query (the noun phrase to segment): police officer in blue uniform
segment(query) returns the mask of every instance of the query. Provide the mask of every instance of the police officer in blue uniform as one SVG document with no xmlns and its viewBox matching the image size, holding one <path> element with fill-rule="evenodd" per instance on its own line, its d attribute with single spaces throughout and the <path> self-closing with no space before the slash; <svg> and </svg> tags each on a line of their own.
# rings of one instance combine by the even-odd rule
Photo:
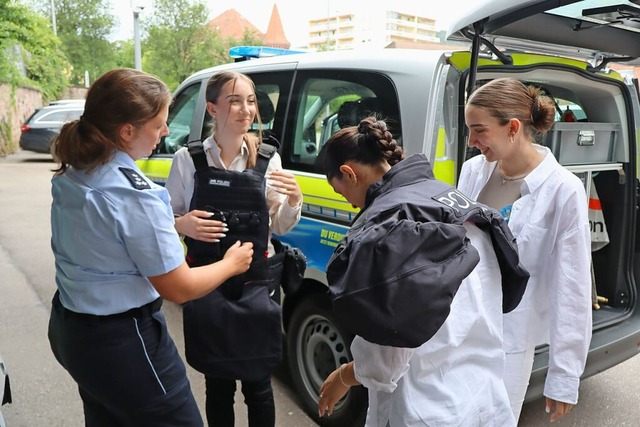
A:
<svg viewBox="0 0 640 427">
<path fill-rule="evenodd" d="M 49 328 L 49 340 L 55 357 L 77 382 L 84 409 L 86 426 L 202 426 L 203 422 L 191 391 L 184 365 L 170 336 L 160 308 L 164 299 L 179 303 L 202 297 L 233 276 L 248 271 L 253 254 L 252 244 L 236 242 L 218 262 L 191 269 L 185 262 L 183 247 L 174 227 L 174 220 L 167 191 L 146 178 L 134 161 L 149 155 L 161 137 L 169 134 L 166 122 L 172 94 L 160 80 L 140 71 L 129 69 L 115 69 L 100 77 L 89 90 L 82 119 L 66 124 L 54 144 L 53 153 L 60 165 L 52 181 L 52 247 L 55 257 L 57 291 L 53 299 Z"/>
</svg>

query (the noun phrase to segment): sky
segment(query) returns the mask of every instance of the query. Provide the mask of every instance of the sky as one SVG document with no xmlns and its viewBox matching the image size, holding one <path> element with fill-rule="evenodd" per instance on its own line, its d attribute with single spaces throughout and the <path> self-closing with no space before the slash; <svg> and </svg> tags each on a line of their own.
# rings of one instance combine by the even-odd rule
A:
<svg viewBox="0 0 640 427">
<path fill-rule="evenodd" d="M 233 8 L 261 31 L 266 32 L 274 3 L 277 5 L 286 37 L 291 42 L 292 46 L 306 46 L 308 34 L 308 20 L 321 18 L 338 13 L 355 12 L 373 7 L 381 7 L 372 0 L 236 0 L 229 1 L 220 0 L 206 0 L 210 13 L 209 20 L 229 9 Z M 393 10 L 415 14 L 436 19 L 438 29 L 444 30 L 448 29 L 449 21 L 458 13 L 463 13 L 467 6 L 477 3 L 477 0 L 395 0 Z M 114 40 L 133 38 L 133 16 L 132 5 L 139 5 L 144 7 L 140 13 L 141 21 L 151 10 L 153 0 L 110 0 L 113 8 L 112 12 L 117 18 L 120 23 L 119 29 L 114 36 Z"/>
</svg>

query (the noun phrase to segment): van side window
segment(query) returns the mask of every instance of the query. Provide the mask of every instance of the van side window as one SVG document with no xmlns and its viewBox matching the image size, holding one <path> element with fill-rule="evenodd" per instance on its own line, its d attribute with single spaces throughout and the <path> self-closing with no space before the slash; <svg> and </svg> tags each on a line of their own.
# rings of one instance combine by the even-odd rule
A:
<svg viewBox="0 0 640 427">
<path fill-rule="evenodd" d="M 362 118 L 373 115 L 386 119 L 394 136 L 399 140 L 401 132 L 398 103 L 394 88 L 387 78 L 378 74 L 358 71 L 354 72 L 342 70 L 338 73 L 331 71 L 299 72 L 293 92 L 295 97 L 291 102 L 289 117 L 287 128 L 293 130 L 292 142 L 283 148 L 283 163 L 286 168 L 310 172 L 323 173 L 319 157 L 322 149 L 329 138 L 339 130 L 348 126 L 357 125 Z"/>
<path fill-rule="evenodd" d="M 555 117 L 555 121 L 560 121 L 569 122 L 574 121 L 583 122 L 588 121 L 586 114 L 583 110 L 581 106 L 576 103 L 572 101 L 559 98 L 555 98 L 555 101 L 558 108 L 557 108 Z"/>
<path fill-rule="evenodd" d="M 184 89 L 176 96 L 170 109 L 167 122 L 170 134 L 162 139 L 156 150 L 157 154 L 172 154 L 187 143 L 189 139 L 191 125 L 197 103 L 200 84 L 196 83 Z"/>
</svg>

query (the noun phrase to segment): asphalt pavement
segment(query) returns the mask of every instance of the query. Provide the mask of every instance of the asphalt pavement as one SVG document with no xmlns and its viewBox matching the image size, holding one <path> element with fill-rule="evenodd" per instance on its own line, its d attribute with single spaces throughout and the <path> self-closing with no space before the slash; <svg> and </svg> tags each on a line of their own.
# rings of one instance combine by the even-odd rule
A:
<svg viewBox="0 0 640 427">
<path fill-rule="evenodd" d="M 49 213 L 51 201 L 49 181 L 55 166 L 50 156 L 21 151 L 0 160 L 0 350 L 9 370 L 13 403 L 1 407 L 7 427 L 80 427 L 84 425 L 82 405 L 75 383 L 68 374 L 56 361 L 50 349 L 47 334 L 51 298 L 55 290 L 53 257 L 50 247 Z M 285 360 L 274 374 L 273 381 L 278 427 L 311 427 L 318 426 L 300 409 L 296 394 L 290 384 Z M 162 310 L 166 316 L 169 330 L 184 360 L 181 307 L 165 301 Z M 187 366 L 188 375 L 195 396 L 204 418 L 204 381 L 202 375 Z M 236 396 L 236 427 L 247 427 L 246 407 L 239 390 Z"/>
<path fill-rule="evenodd" d="M 0 160 L 0 349 L 9 370 L 14 402 L 1 408 L 8 427 L 80 427 L 84 425 L 81 402 L 74 382 L 53 357 L 47 339 L 47 328 L 51 298 L 55 288 L 53 280 L 53 257 L 49 246 L 50 232 L 49 228 L 50 184 L 51 170 L 55 165 L 48 156 L 25 152 L 19 152 Z M 579 427 L 634 427 L 640 425 L 640 357 L 635 357 L 611 369 L 582 381 L 580 388 L 580 402 L 571 413 L 551 425 Z M 318 426 L 300 409 L 296 394 L 290 384 L 285 360 L 273 377 L 278 427 L 311 427 Z M 549 415 L 544 413 L 544 401 L 538 400 L 524 405 L 519 427 L 549 426 Z M 171 303 L 165 303 L 162 309 L 166 316 L 170 332 L 181 352 L 183 348 L 183 342 L 180 307 Z M 189 367 L 188 373 L 197 402 L 202 410 L 204 406 L 204 388 L 202 376 Z M 247 426 L 246 414 L 241 395 L 237 395 L 237 427 Z"/>
</svg>

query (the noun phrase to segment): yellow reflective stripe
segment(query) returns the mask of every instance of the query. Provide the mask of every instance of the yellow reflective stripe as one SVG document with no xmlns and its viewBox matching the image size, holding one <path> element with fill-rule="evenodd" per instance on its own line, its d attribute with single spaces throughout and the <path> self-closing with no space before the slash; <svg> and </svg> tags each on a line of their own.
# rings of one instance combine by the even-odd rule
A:
<svg viewBox="0 0 640 427">
<path fill-rule="evenodd" d="M 446 182 L 452 185 L 455 185 L 455 161 L 447 157 L 446 148 L 446 133 L 444 128 L 440 127 L 438 131 L 438 137 L 436 145 L 436 149 L 435 158 L 432 162 L 433 171 L 436 179 Z"/>
<path fill-rule="evenodd" d="M 144 174 L 149 178 L 155 182 L 160 182 L 165 183 L 169 174 L 172 158 L 151 158 L 144 158 L 136 161 L 136 162 Z"/>
<path fill-rule="evenodd" d="M 583 61 L 562 57 L 538 54 L 522 53 L 507 53 L 513 60 L 513 66 L 526 66 L 548 64 L 555 64 L 564 65 L 586 70 L 589 64 Z M 471 52 L 466 51 L 454 52 L 449 59 L 450 64 L 455 66 L 458 70 L 464 70 L 469 69 Z M 481 57 L 478 61 L 478 67 L 494 65 L 503 65 L 500 60 Z M 616 80 L 623 81 L 622 75 L 616 71 L 609 69 L 606 73 L 602 72 L 596 73 L 600 76 L 610 78 Z"/>
<path fill-rule="evenodd" d="M 452 185 L 455 185 L 455 176 L 454 172 L 455 162 L 452 160 L 436 160 L 433 165 L 433 169 L 436 180 L 437 179 Z"/>
<path fill-rule="evenodd" d="M 303 203 L 327 209 L 333 209 L 339 212 L 347 212 L 356 213 L 358 210 L 354 208 L 341 196 L 336 193 L 324 177 L 320 178 L 310 176 L 296 175 L 296 179 L 301 189 L 303 196 Z"/>
</svg>

